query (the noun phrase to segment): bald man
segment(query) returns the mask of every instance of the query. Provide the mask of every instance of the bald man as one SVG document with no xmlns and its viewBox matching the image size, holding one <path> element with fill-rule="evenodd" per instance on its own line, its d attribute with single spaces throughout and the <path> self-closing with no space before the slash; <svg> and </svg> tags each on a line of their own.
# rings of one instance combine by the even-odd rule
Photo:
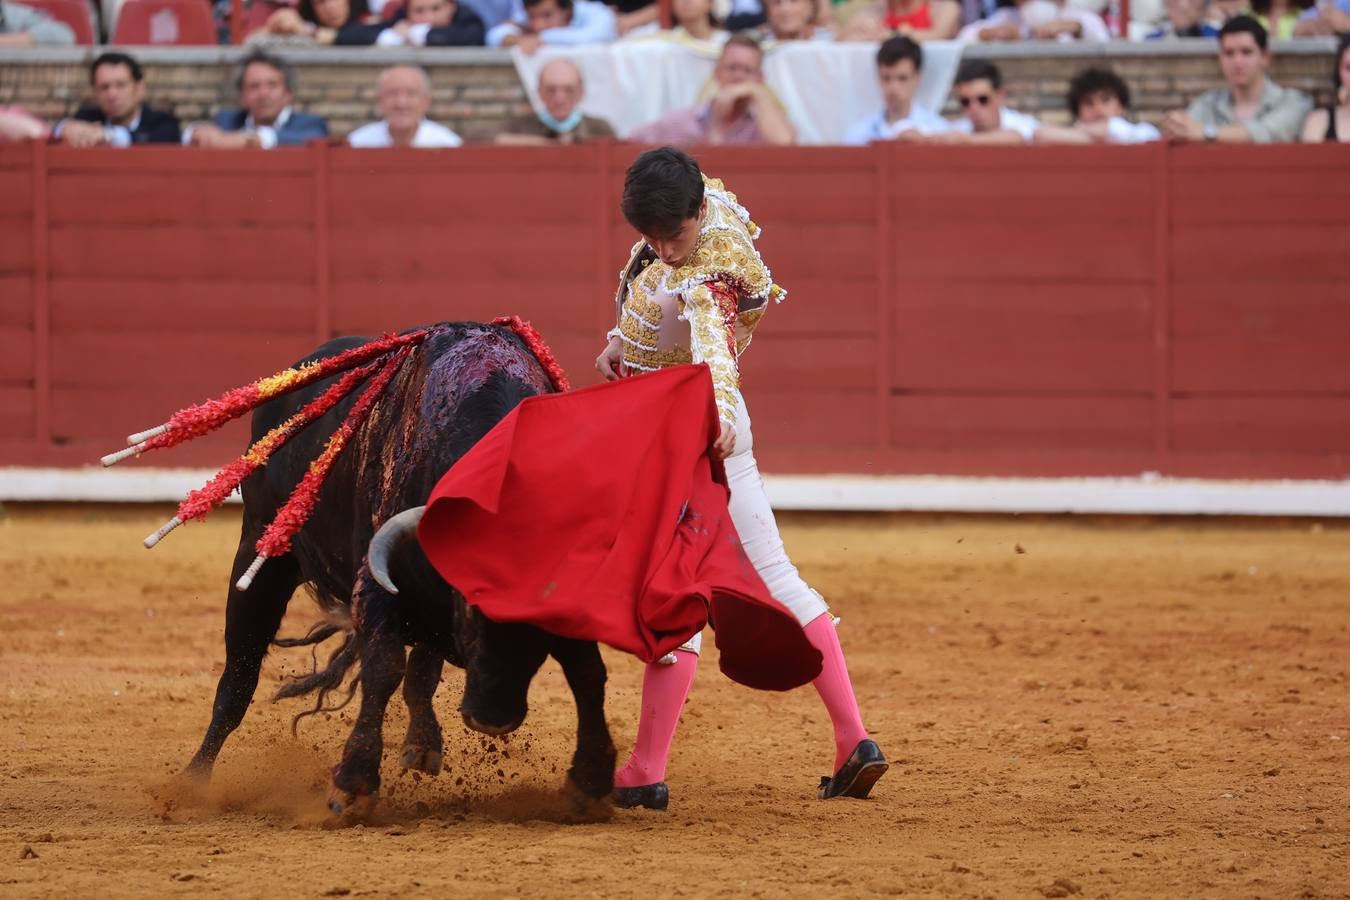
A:
<svg viewBox="0 0 1350 900">
<path fill-rule="evenodd" d="M 432 148 L 461 146 L 463 141 L 453 130 L 426 119 L 431 103 L 431 84 L 426 72 L 418 66 L 398 65 L 382 71 L 377 83 L 377 104 L 382 120 L 359 127 L 348 135 L 348 142 L 353 147 L 365 148 L 394 147 Z"/>
<path fill-rule="evenodd" d="M 538 93 L 542 110 L 510 121 L 496 139 L 497 144 L 526 145 L 570 144 L 602 138 L 616 137 L 613 127 L 604 119 L 582 115 L 580 105 L 585 92 L 581 70 L 569 59 L 555 59 L 545 64 L 539 72 Z"/>
</svg>

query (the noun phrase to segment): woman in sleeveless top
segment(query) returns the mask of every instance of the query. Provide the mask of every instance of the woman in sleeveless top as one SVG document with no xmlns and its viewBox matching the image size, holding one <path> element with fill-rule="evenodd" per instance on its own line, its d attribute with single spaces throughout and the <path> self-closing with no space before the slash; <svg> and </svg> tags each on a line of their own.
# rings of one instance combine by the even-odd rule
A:
<svg viewBox="0 0 1350 900">
<path fill-rule="evenodd" d="M 1303 125 L 1302 142 L 1350 142 L 1350 35 L 1343 35 L 1338 46 L 1333 73 L 1333 86 L 1335 90 L 1335 99 L 1331 106 L 1316 109 L 1309 113 Z"/>
</svg>

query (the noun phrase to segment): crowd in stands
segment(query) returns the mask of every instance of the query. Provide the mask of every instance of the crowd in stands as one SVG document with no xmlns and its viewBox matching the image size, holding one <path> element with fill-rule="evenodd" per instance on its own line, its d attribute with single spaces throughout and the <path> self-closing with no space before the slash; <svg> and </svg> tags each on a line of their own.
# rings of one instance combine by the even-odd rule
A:
<svg viewBox="0 0 1350 900">
<path fill-rule="evenodd" d="M 852 12 L 847 28 L 882 30 L 875 71 L 884 107 L 849 129 L 843 143 L 857 145 L 886 140 L 963 144 L 1201 142 L 1266 143 L 1347 139 L 1350 134 L 1350 35 L 1342 36 L 1334 65 L 1335 104 L 1316 110 L 1307 95 L 1271 81 L 1269 31 L 1259 15 L 1236 14 L 1217 27 L 1218 63 L 1225 83 L 1194 98 L 1188 107 L 1169 112 L 1157 126 L 1131 119 L 1129 86 L 1109 68 L 1087 68 L 1072 79 L 1066 99 L 1071 124 L 1051 126 L 1011 107 L 998 67 L 988 60 L 966 59 L 958 69 L 952 95 L 960 115 L 951 120 L 914 102 L 924 61 L 922 40 L 957 25 L 956 0 L 928 0 L 922 5 L 894 0 L 871 0 Z M 237 69 L 238 106 L 220 110 L 211 121 L 184 123 L 146 105 L 144 75 L 137 60 L 123 52 L 104 52 L 90 68 L 93 103 L 51 126 L 16 108 L 0 108 L 0 141 L 44 137 L 73 146 L 171 143 L 216 148 L 293 146 L 328 137 L 327 121 L 294 108 L 295 72 L 265 47 L 255 47 Z M 595 0 L 384 0 L 399 3 L 398 11 L 376 23 L 369 22 L 371 0 L 301 0 L 296 7 L 277 10 L 266 21 L 260 34 L 327 44 L 448 45 L 482 42 L 523 48 L 608 40 L 624 30 L 637 39 L 654 39 L 658 30 L 647 5 L 613 8 Z M 833 6 L 821 0 L 732 0 L 719 21 L 710 0 L 673 0 L 676 28 L 664 33 L 672 39 L 718 45 L 709 100 L 647 122 L 627 136 L 635 142 L 655 144 L 793 144 L 794 125 L 763 77 L 764 46 L 772 41 L 833 39 L 832 29 L 820 23 L 862 0 Z M 346 139 L 354 147 L 458 147 L 464 142 L 453 130 L 429 120 L 432 87 L 425 70 L 400 64 L 381 72 L 375 89 L 380 120 L 358 127 Z M 581 68 L 566 59 L 554 59 L 538 72 L 539 110 L 509 123 L 494 139 L 503 144 L 571 143 L 616 135 L 610 123 L 580 112 L 585 90 Z M 1015 0 L 960 29 L 980 40 L 1019 38 L 1100 39 L 1105 28 L 1082 8 L 1059 4 L 1053 16 L 1028 12 L 1039 0 Z M 1167 24 L 1158 33 L 1173 38 L 1208 33 L 1224 0 L 1167 0 Z M 1342 27 L 1346 14 L 1330 3 L 1302 12 L 1264 0 L 1265 20 L 1294 35 L 1302 28 Z M 20 22 L 33 40 L 47 25 L 16 4 L 3 2 L 0 23 Z M 720 26 L 734 22 L 748 27 L 732 32 Z"/>
<path fill-rule="evenodd" d="M 529 53 L 540 47 L 662 38 L 719 44 L 731 33 L 746 31 L 766 45 L 782 41 L 881 41 L 896 35 L 916 40 L 1005 41 L 1025 40 L 1108 41 L 1114 34 L 1150 40 L 1215 36 L 1226 21 L 1244 13 L 1256 19 L 1272 38 L 1336 35 L 1350 31 L 1350 0 L 1131 0 L 1131 22 L 1116 22 L 1117 6 L 1112 0 L 672 0 L 673 28 L 661 29 L 658 0 L 247 0 L 247 40 L 268 43 L 402 46 L 516 46 Z M 0 46 L 70 44 L 76 39 L 70 27 L 38 8 L 47 0 L 4 0 L 0 5 Z M 96 32 L 113 41 L 121 8 L 148 0 L 74 0 L 92 7 Z M 230 0 L 198 0 L 207 9 L 214 1 L 219 35 L 227 39 Z"/>
</svg>

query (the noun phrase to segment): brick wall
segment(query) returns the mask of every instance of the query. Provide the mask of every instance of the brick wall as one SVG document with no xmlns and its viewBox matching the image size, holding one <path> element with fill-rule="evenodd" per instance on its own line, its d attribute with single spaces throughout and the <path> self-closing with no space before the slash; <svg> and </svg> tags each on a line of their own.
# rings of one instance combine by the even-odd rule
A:
<svg viewBox="0 0 1350 900">
<path fill-rule="evenodd" d="M 405 50 L 326 48 L 285 51 L 299 73 L 298 106 L 328 117 L 336 136 L 374 118 L 374 80 L 380 69 L 398 62 L 416 62 L 427 68 L 433 83 L 433 118 L 450 126 L 470 141 L 490 139 L 508 118 L 529 111 L 525 96 L 507 52 L 480 48 Z M 1205 41 L 1156 44 L 1063 45 L 1059 44 L 984 45 L 967 48 L 967 55 L 996 60 L 1003 72 L 1015 106 L 1053 123 L 1067 120 L 1063 97 L 1070 77 L 1088 65 L 1110 65 L 1130 83 L 1139 118 L 1154 121 L 1220 81 L 1212 43 Z M 147 48 L 134 51 L 145 67 L 151 104 L 175 110 L 184 121 L 206 118 L 216 108 L 235 104 L 232 69 L 242 52 L 239 48 Z M 42 117 L 53 120 L 73 111 L 87 94 L 87 66 L 96 52 L 85 48 L 53 49 L 0 50 L 0 105 L 19 103 Z M 1276 43 L 1273 77 L 1282 84 L 1314 93 L 1321 104 L 1328 102 L 1333 43 L 1328 39 Z"/>
</svg>

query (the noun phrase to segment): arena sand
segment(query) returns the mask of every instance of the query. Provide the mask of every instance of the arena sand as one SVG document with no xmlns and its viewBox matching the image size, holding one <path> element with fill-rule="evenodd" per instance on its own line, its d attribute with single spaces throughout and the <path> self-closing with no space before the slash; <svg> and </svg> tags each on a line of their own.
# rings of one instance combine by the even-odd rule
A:
<svg viewBox="0 0 1350 900">
<path fill-rule="evenodd" d="M 287 729 L 298 704 L 268 702 L 281 676 L 309 667 L 308 652 L 275 653 L 265 668 L 259 700 L 224 750 L 213 784 L 194 790 L 174 778 L 201 738 L 221 664 L 224 587 L 238 529 L 237 509 L 181 530 L 150 554 L 138 542 L 171 513 L 165 508 L 9 507 L 0 533 L 0 896 L 604 896 L 1198 896 L 1325 897 L 1350 895 L 1350 614 L 1350 530 L 1330 524 L 812 516 L 785 517 L 787 542 L 803 572 L 835 605 L 864 713 L 893 766 L 869 802 L 814 800 L 815 783 L 830 759 L 829 727 L 813 691 L 759 694 L 730 683 L 705 659 L 681 728 L 669 775 L 674 800 L 669 814 L 616 810 L 579 818 L 557 792 L 572 748 L 574 711 L 555 663 L 536 678 L 528 723 L 506 741 L 466 733 L 456 713 L 461 676 L 450 672 L 437 698 L 447 737 L 447 771 L 434 781 L 401 774 L 387 751 L 385 797 L 372 824 L 325 828 L 323 790 L 354 710 L 307 720 L 294 740 Z M 610 651 L 609 718 L 622 753 L 635 731 L 640 665 Z M 298 595 L 282 631 L 298 634 L 314 619 L 311 602 Z M 395 699 L 385 735 L 397 749 L 407 720 Z"/>
</svg>

